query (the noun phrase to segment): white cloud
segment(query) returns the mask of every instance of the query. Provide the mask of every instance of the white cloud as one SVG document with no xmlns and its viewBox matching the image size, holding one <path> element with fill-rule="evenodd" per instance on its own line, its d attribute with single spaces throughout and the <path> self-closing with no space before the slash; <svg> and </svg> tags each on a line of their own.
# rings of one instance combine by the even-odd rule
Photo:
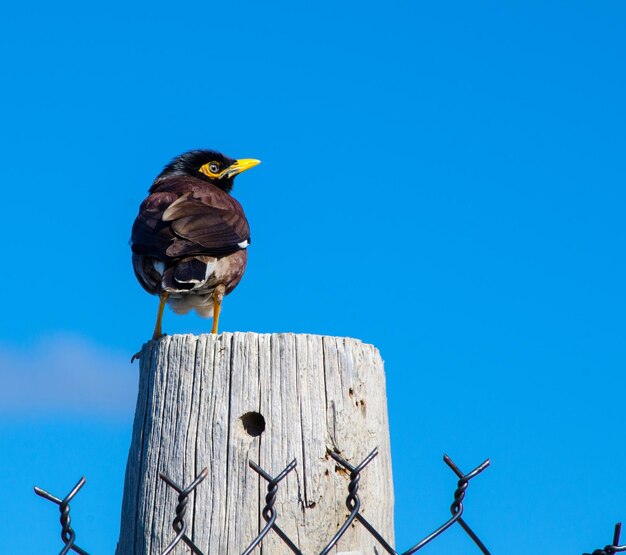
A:
<svg viewBox="0 0 626 555">
<path fill-rule="evenodd" d="M 133 414 L 137 394 L 138 364 L 131 365 L 128 354 L 115 352 L 76 336 L 58 335 L 43 340 L 30 347 L 16 348 L 0 343 L 0 415 L 43 415 L 51 413 L 66 415 L 76 414 L 129 417 Z"/>
</svg>

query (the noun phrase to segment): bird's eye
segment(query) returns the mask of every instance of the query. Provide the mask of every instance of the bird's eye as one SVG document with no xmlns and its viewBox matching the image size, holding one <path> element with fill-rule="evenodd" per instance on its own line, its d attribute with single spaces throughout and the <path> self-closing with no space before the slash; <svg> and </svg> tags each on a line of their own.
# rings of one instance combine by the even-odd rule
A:
<svg viewBox="0 0 626 555">
<path fill-rule="evenodd" d="M 209 170 L 213 173 L 217 174 L 219 171 L 219 164 L 215 162 L 213 162 L 209 164 Z"/>
</svg>

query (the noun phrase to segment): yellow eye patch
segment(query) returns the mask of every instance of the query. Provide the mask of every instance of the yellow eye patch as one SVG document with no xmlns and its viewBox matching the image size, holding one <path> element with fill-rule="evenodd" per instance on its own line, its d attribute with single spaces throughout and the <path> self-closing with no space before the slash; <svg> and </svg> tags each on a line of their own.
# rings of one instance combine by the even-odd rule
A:
<svg viewBox="0 0 626 555">
<path fill-rule="evenodd" d="M 219 179 L 224 172 L 219 173 L 219 164 L 215 162 L 210 162 L 200 167 L 199 171 L 209 177 Z"/>
</svg>

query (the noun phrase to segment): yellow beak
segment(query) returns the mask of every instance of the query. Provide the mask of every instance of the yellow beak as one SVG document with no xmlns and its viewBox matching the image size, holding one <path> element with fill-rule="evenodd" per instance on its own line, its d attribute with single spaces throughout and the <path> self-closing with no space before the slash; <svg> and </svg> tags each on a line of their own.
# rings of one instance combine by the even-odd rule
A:
<svg viewBox="0 0 626 555">
<path fill-rule="evenodd" d="M 261 161 L 256 159 L 240 159 L 226 169 L 224 173 L 226 173 L 228 177 L 231 177 L 239 174 L 261 163 Z"/>
</svg>

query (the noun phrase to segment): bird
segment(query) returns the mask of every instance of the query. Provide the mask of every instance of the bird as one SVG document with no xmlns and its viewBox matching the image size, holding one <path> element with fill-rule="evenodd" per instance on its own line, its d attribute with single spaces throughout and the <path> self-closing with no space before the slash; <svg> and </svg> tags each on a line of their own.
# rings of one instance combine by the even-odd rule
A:
<svg viewBox="0 0 626 555">
<path fill-rule="evenodd" d="M 247 249 L 250 244 L 250 229 L 242 205 L 230 194 L 235 176 L 261 163 L 256 159 L 232 159 L 216 151 L 200 149 L 183 153 L 167 164 L 153 182 L 133 224 L 131 238 L 132 261 L 134 272 L 140 284 L 148 293 L 159 296 L 159 305 L 152 340 L 163 337 L 162 324 L 164 308 L 167 303 L 175 313 L 184 314 L 194 309 L 201 317 L 213 318 L 212 333 L 217 335 L 222 301 L 241 281 L 247 264 Z"/>
</svg>

